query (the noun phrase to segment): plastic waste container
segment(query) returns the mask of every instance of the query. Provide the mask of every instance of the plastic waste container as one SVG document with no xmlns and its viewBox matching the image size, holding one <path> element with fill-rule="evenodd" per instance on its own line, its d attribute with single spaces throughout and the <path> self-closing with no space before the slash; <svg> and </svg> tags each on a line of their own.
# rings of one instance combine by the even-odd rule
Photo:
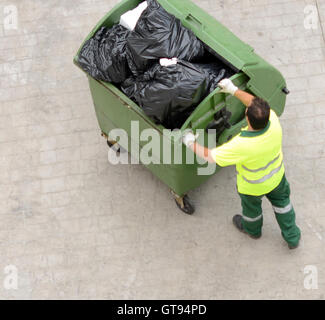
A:
<svg viewBox="0 0 325 320">
<path fill-rule="evenodd" d="M 191 29 L 200 40 L 209 48 L 209 52 L 233 70 L 232 81 L 239 87 L 266 100 L 279 117 L 284 109 L 287 93 L 286 82 L 279 71 L 256 54 L 252 47 L 243 42 L 224 26 L 189 0 L 158 0 L 164 9 L 178 18 L 186 28 Z M 138 105 L 131 100 L 116 86 L 110 83 L 99 81 L 87 75 L 98 121 L 102 134 L 108 141 L 108 145 L 112 146 L 115 142 L 109 138 L 110 131 L 115 128 L 123 128 L 131 136 L 131 121 L 138 121 L 141 134 L 144 129 L 153 129 L 159 134 L 161 142 L 160 154 L 152 155 L 160 160 L 160 164 L 144 164 L 148 169 L 158 178 L 169 187 L 180 209 L 189 214 L 194 213 L 194 208 L 186 193 L 202 184 L 212 175 L 198 175 L 198 168 L 207 166 L 196 161 L 192 164 L 163 164 L 163 139 L 169 139 L 171 144 L 180 143 L 181 137 L 178 141 L 163 132 L 164 126 L 155 124 Z M 218 128 L 216 138 L 219 145 L 223 144 L 241 131 L 247 124 L 245 118 L 245 108 L 237 98 L 220 93 L 221 89 L 217 88 L 202 101 L 181 127 L 182 131 L 190 127 L 194 132 L 198 129 Z M 137 7 L 142 0 L 124 0 L 103 17 L 87 37 L 84 42 L 91 38 L 102 26 L 111 27 L 119 22 L 120 16 L 126 12 Z M 121 147 L 130 151 L 130 138 L 127 146 L 120 142 Z M 74 58 L 74 62 L 78 67 L 78 55 L 82 45 Z M 139 151 L 148 143 L 139 141 Z M 186 148 L 183 144 L 182 149 L 185 160 Z M 218 165 L 214 173 L 220 171 Z"/>
</svg>

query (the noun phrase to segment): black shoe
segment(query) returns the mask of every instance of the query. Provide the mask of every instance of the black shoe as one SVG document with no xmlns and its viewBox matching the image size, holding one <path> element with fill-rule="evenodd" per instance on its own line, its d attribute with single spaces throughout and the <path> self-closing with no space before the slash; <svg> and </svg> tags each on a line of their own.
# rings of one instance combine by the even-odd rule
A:
<svg viewBox="0 0 325 320">
<path fill-rule="evenodd" d="M 294 246 L 295 245 L 292 245 L 288 244 L 289 249 L 295 249 L 299 247 L 299 241 L 298 244 Z"/>
<path fill-rule="evenodd" d="M 250 234 L 244 230 L 242 223 L 242 219 L 243 219 L 241 215 L 235 215 L 233 218 L 233 223 L 238 230 L 248 235 L 252 238 L 254 239 L 258 239 L 260 238 L 262 234 L 255 236 Z"/>
</svg>

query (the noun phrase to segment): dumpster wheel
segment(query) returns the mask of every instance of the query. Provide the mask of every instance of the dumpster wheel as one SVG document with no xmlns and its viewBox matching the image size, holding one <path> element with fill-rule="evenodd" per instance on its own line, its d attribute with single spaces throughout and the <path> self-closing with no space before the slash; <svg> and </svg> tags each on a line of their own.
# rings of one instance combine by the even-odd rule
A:
<svg viewBox="0 0 325 320">
<path fill-rule="evenodd" d="M 175 201 L 179 209 L 185 213 L 189 215 L 191 215 L 195 212 L 195 208 L 194 206 L 191 202 L 188 196 L 189 195 L 186 195 L 182 197 L 180 197 L 176 195 L 174 195 L 175 199 Z"/>
</svg>

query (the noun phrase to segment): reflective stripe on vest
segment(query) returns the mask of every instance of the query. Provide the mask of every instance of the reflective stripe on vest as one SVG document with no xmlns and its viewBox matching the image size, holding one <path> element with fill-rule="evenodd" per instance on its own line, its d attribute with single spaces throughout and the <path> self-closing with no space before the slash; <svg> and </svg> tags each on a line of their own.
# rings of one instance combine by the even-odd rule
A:
<svg viewBox="0 0 325 320">
<path fill-rule="evenodd" d="M 285 214 L 291 211 L 292 209 L 292 205 L 290 202 L 287 206 L 282 208 L 280 207 L 273 206 L 273 209 L 275 213 L 280 214 Z"/>
<path fill-rule="evenodd" d="M 280 155 L 279 154 L 276 158 L 269 162 L 266 166 L 256 169 L 248 169 L 246 166 L 242 165 L 243 168 L 248 171 L 251 172 L 255 173 L 259 171 L 266 170 L 268 167 L 279 159 Z"/>
<path fill-rule="evenodd" d="M 255 218 L 250 218 L 243 215 L 243 219 L 248 222 L 254 222 L 260 220 L 262 218 L 262 214 L 261 214 Z"/>
<path fill-rule="evenodd" d="M 279 167 L 278 167 L 274 169 L 268 174 L 261 178 L 257 180 L 248 180 L 243 174 L 242 177 L 246 182 L 253 184 L 257 184 L 262 183 L 269 179 L 275 174 L 281 170 L 283 163 L 283 161 L 282 161 Z"/>
</svg>

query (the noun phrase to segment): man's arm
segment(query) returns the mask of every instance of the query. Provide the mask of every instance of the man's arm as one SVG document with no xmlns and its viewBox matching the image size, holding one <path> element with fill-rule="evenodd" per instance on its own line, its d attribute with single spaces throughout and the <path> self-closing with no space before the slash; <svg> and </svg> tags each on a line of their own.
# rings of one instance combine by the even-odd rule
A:
<svg viewBox="0 0 325 320">
<path fill-rule="evenodd" d="M 226 166 L 233 165 L 239 162 L 243 159 L 243 155 L 242 150 L 238 149 L 238 144 L 235 138 L 228 142 L 222 145 L 212 149 L 209 149 L 203 146 L 196 142 L 197 136 L 190 132 L 188 132 L 183 135 L 183 143 L 201 158 L 205 160 L 210 163 L 218 163 L 216 164 L 223 167 Z"/>
<path fill-rule="evenodd" d="M 196 142 L 194 142 L 191 146 L 190 144 L 190 149 L 200 157 L 209 162 L 210 163 L 216 163 L 211 154 L 211 150 L 203 146 L 202 146 Z"/>
<path fill-rule="evenodd" d="M 246 107 L 250 107 L 252 103 L 252 102 L 254 99 L 256 97 L 246 92 L 239 89 L 235 92 L 234 96 L 238 98 Z"/>
<path fill-rule="evenodd" d="M 220 81 L 218 85 L 221 89 L 221 91 L 219 92 L 228 93 L 235 96 L 236 97 L 247 107 L 251 106 L 252 102 L 255 97 L 252 95 L 246 92 L 239 89 L 238 88 L 238 87 L 234 85 L 230 79 L 225 79 L 221 81 Z"/>
<path fill-rule="evenodd" d="M 215 161 L 212 156 L 211 154 L 211 150 L 203 146 L 202 146 L 196 142 L 197 136 L 198 135 L 194 135 L 192 131 L 191 131 L 184 134 L 182 140 L 184 144 L 200 157 L 211 163 L 215 163 Z"/>
</svg>

